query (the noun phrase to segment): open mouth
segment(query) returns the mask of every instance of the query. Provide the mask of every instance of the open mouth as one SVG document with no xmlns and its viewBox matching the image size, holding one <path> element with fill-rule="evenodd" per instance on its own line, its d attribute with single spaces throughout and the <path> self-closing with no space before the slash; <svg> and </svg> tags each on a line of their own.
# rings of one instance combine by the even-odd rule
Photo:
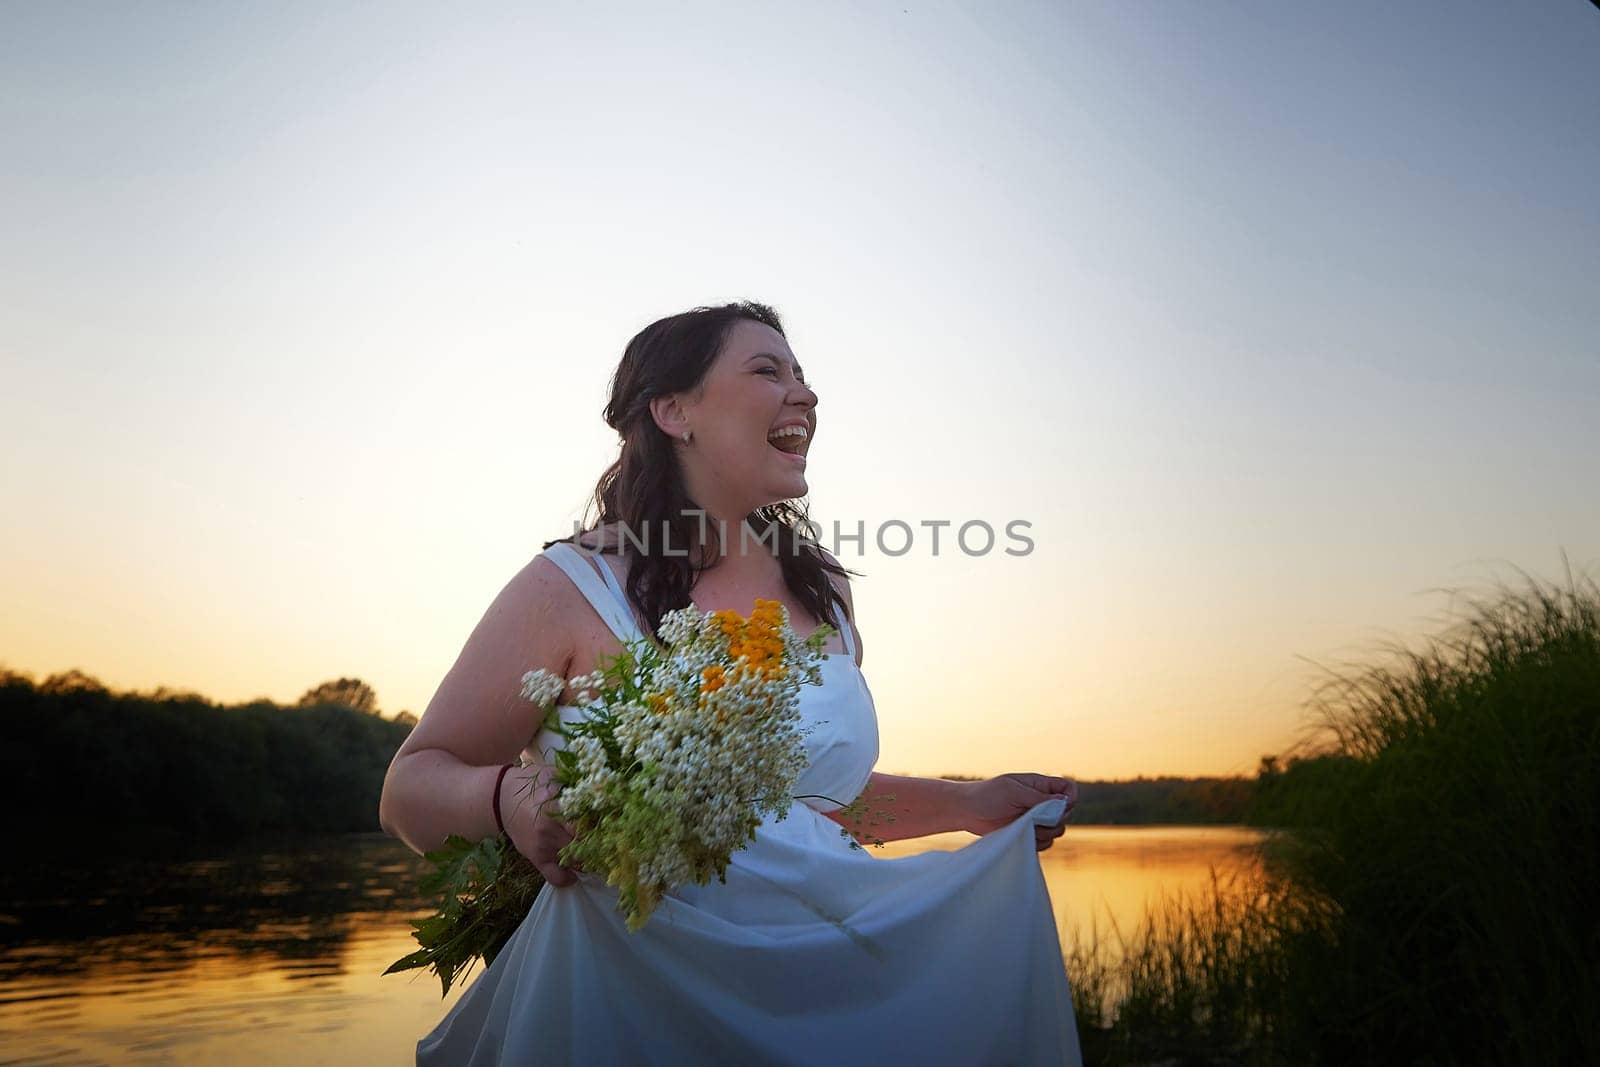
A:
<svg viewBox="0 0 1600 1067">
<path fill-rule="evenodd" d="M 795 461 L 803 462 L 809 443 L 809 435 L 805 427 L 786 427 L 768 435 L 768 446 Z"/>
</svg>

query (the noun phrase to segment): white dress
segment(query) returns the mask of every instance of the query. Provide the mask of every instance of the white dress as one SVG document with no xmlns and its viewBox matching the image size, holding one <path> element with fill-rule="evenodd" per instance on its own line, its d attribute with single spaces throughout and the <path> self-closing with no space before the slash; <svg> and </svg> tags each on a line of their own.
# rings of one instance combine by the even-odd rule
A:
<svg viewBox="0 0 1600 1067">
<path fill-rule="evenodd" d="M 603 876 L 582 871 L 570 887 L 545 887 L 510 941 L 417 1047 L 418 1065 L 581 1064 L 913 1064 L 1078 1065 L 1081 1057 L 1062 953 L 1032 829 L 1061 821 L 1066 800 L 1056 797 L 960 849 L 884 859 L 850 847 L 839 825 L 821 813 L 838 805 L 817 799 L 794 800 L 783 820 L 768 816 L 746 848 L 734 853 L 723 882 L 671 890 L 641 929 L 631 933 Z M 845 625 L 846 655 L 831 655 L 823 664 L 823 685 L 801 687 L 804 724 L 819 723 L 806 739 L 810 762 L 795 791 L 851 802 L 866 785 L 879 751 L 875 708 Z M 609 565 L 593 570 L 585 551 L 563 542 L 544 553 L 570 576 L 621 641 L 642 633 Z M 561 736 L 545 729 L 535 741 L 540 752 L 560 746 Z M 569 705 L 559 710 L 564 722 L 581 712 Z"/>
</svg>

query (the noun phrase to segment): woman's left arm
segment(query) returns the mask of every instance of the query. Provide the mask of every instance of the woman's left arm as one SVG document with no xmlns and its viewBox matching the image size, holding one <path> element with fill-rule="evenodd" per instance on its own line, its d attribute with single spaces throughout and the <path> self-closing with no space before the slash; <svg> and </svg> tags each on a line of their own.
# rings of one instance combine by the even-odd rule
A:
<svg viewBox="0 0 1600 1067">
<path fill-rule="evenodd" d="M 892 775 L 873 771 L 859 797 L 844 810 L 826 813 L 859 840 L 898 840 L 951 831 L 968 829 L 966 814 L 968 803 L 967 788 L 977 783 L 950 780 Z"/>
<path fill-rule="evenodd" d="M 985 780 L 968 781 L 900 776 L 873 771 L 860 796 L 844 810 L 826 814 L 862 842 L 877 839 L 885 842 L 961 830 L 981 836 L 1008 824 L 1038 804 L 1057 796 L 1067 797 L 1066 809 L 1060 824 L 1035 827 L 1036 850 L 1047 850 L 1062 834 L 1077 799 L 1077 783 L 1071 779 L 1032 773 L 1012 773 Z"/>
</svg>

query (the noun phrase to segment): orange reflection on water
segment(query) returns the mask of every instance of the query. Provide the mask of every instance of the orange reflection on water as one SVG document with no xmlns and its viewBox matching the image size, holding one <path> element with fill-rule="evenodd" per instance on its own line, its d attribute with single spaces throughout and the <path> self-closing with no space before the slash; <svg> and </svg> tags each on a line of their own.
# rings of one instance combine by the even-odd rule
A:
<svg viewBox="0 0 1600 1067">
<path fill-rule="evenodd" d="M 1087 944 L 1097 926 L 1102 946 L 1116 947 L 1115 927 L 1125 937 L 1132 937 L 1148 910 L 1181 894 L 1191 900 L 1208 897 L 1213 892 L 1213 871 L 1222 890 L 1247 883 L 1262 873 L 1255 847 L 1264 837 L 1261 831 L 1244 827 L 1163 826 L 1141 827 L 1107 826 L 1069 826 L 1066 833 L 1039 856 L 1064 949 L 1077 937 Z M 957 849 L 978 839 L 969 833 L 957 832 L 887 843 L 871 853 L 886 857 L 915 854 L 929 849 Z"/>
<path fill-rule="evenodd" d="M 390 912 L 342 915 L 345 937 L 330 953 L 300 960 L 249 958 L 235 949 L 194 942 L 182 953 L 145 935 L 116 938 L 116 944 L 36 945 L 31 952 L 73 956 L 69 973 L 9 976 L 0 995 L 0 1045 L 24 1062 L 220 1064 L 327 1064 L 412 1062 L 416 1038 L 461 994 L 459 985 L 444 1002 L 433 976 L 380 975 L 389 963 L 415 948 L 403 918 Z M 269 933 L 288 938 L 311 932 L 283 924 Z"/>
<path fill-rule="evenodd" d="M 154 872 L 155 895 L 123 913 L 135 915 L 121 934 L 98 933 L 91 918 L 83 935 L 31 939 L 12 924 L 0 970 L 0 1041 L 6 1062 L 293 1065 L 414 1062 L 415 1043 L 435 1026 L 477 973 L 441 999 L 438 979 L 420 971 L 384 976 L 387 965 L 416 948 L 405 919 L 426 911 L 412 894 L 419 862 L 398 843 L 370 836 L 298 854 L 252 858 L 246 866 L 190 864 Z M 1127 935 L 1162 893 L 1210 891 L 1212 869 L 1222 876 L 1256 871 L 1256 831 L 1237 828 L 1073 827 L 1040 857 L 1064 945 L 1097 918 L 1103 931 L 1113 917 Z M 891 843 L 871 854 L 884 857 L 961 847 L 976 838 L 958 833 Z M 81 910 L 75 902 L 56 900 L 48 922 Z M 281 897 L 292 899 L 299 914 L 275 914 Z M 262 879 L 263 866 L 286 872 L 282 882 Z M 188 877 L 188 896 L 175 895 L 174 881 Z M 227 918 L 194 916 L 210 909 L 226 909 Z M 333 914 L 306 915 L 322 906 Z"/>
</svg>

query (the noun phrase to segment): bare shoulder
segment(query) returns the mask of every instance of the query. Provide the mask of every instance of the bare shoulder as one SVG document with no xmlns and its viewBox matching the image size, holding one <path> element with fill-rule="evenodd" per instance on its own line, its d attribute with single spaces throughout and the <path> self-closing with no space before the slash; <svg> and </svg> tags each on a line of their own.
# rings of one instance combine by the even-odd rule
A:
<svg viewBox="0 0 1600 1067">
<path fill-rule="evenodd" d="M 506 581 L 476 624 L 415 728 L 402 744 L 402 752 L 435 747 L 449 751 L 465 762 L 479 765 L 510 762 L 538 730 L 542 713 L 521 695 L 521 679 L 527 671 L 541 668 L 567 678 L 575 654 L 577 630 L 574 623 L 584 608 L 580 593 L 557 564 L 543 554 L 534 557 Z"/>
<path fill-rule="evenodd" d="M 509 579 L 487 610 L 479 626 L 497 647 L 519 651 L 530 667 L 541 667 L 564 675 L 570 665 L 576 646 L 577 624 L 589 610 L 587 602 L 568 574 L 544 552 L 539 552 Z"/>
<path fill-rule="evenodd" d="M 530 560 L 512 580 L 508 588 L 517 588 L 530 611 L 530 621 L 543 625 L 556 624 L 563 632 L 570 633 L 570 627 L 563 625 L 581 617 L 588 605 L 569 575 L 545 552 L 541 552 Z"/>
<path fill-rule="evenodd" d="M 485 638 L 494 649 L 519 649 L 536 661 L 532 665 L 556 671 L 565 670 L 573 651 L 573 621 L 579 618 L 586 605 L 581 593 L 560 566 L 541 551 L 507 580 L 485 612 L 473 636 Z"/>
</svg>

